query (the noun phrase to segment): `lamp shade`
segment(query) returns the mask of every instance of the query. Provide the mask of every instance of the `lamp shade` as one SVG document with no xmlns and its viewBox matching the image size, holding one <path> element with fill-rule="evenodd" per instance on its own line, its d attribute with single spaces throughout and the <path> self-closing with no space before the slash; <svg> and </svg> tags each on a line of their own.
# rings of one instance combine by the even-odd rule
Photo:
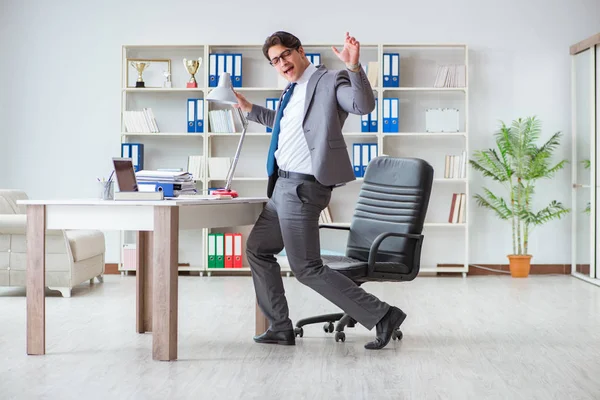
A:
<svg viewBox="0 0 600 400">
<path fill-rule="evenodd" d="M 231 81 L 230 74 L 224 71 L 220 76 L 218 86 L 214 89 L 206 96 L 206 100 L 225 104 L 237 104 L 238 102 L 237 98 L 234 93 Z"/>
</svg>

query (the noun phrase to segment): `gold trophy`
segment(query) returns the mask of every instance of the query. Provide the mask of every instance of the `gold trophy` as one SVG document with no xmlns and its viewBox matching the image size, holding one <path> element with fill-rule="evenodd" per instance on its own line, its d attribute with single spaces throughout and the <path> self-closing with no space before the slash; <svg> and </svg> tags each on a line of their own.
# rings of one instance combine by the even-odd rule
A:
<svg viewBox="0 0 600 400">
<path fill-rule="evenodd" d="M 183 59 L 183 63 L 187 70 L 191 75 L 191 77 L 186 86 L 188 88 L 196 88 L 198 87 L 197 82 L 194 76 L 201 65 L 202 63 L 202 58 L 200 57 L 196 60 L 188 60 L 185 58 Z"/>
<path fill-rule="evenodd" d="M 131 64 L 138 72 L 138 78 L 136 82 L 136 88 L 143 88 L 145 87 L 145 83 L 142 78 L 142 73 L 150 64 L 150 62 L 142 62 L 132 61 Z"/>
</svg>

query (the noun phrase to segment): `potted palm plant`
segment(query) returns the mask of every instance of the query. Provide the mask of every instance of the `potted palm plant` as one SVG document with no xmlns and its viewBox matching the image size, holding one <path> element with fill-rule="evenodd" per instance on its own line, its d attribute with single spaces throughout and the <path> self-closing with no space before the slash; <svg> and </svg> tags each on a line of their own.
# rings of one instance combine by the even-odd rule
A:
<svg viewBox="0 0 600 400">
<path fill-rule="evenodd" d="M 536 212 L 531 209 L 535 186 L 538 180 L 551 178 L 566 165 L 566 159 L 552 165 L 551 159 L 553 153 L 560 144 L 561 132 L 554 133 L 541 147 L 537 146 L 541 131 L 541 122 L 535 116 L 513 120 L 511 127 L 501 121 L 501 128 L 495 135 L 497 149 L 490 149 L 474 152 L 474 159 L 469 160 L 471 166 L 485 176 L 501 184 L 506 190 L 507 199 L 484 187 L 484 195 L 476 194 L 474 198 L 479 206 L 492 210 L 502 220 L 510 221 L 512 228 L 512 254 L 507 255 L 512 277 L 528 277 L 532 255 L 528 253 L 529 236 L 533 228 L 554 219 L 559 219 L 570 211 L 554 199 L 545 207 Z"/>
</svg>

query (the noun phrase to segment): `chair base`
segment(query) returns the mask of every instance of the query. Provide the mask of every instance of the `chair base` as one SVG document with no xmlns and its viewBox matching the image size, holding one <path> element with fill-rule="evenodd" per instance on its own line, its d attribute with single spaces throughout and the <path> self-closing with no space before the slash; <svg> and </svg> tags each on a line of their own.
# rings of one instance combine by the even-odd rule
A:
<svg viewBox="0 0 600 400">
<path fill-rule="evenodd" d="M 334 325 L 333 323 L 337 321 L 334 338 L 336 342 L 340 341 L 345 342 L 345 335 L 344 328 L 347 327 L 351 328 L 355 326 L 357 322 L 347 314 L 343 313 L 336 313 L 332 314 L 326 314 L 302 319 L 297 322 L 294 331 L 296 337 L 303 337 L 303 326 L 318 323 L 324 323 L 323 329 L 327 333 L 334 333 Z M 392 337 L 393 340 L 402 340 L 403 334 L 399 329 L 393 332 Z"/>
</svg>

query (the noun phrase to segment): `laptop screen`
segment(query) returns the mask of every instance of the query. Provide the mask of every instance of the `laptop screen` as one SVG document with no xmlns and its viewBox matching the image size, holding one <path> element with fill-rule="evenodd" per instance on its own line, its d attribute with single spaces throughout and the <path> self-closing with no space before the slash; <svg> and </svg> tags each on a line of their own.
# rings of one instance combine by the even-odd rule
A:
<svg viewBox="0 0 600 400">
<path fill-rule="evenodd" d="M 114 169 L 117 182 L 119 187 L 119 191 L 124 192 L 138 192 L 138 187 L 136 178 L 131 158 L 113 158 Z"/>
</svg>

